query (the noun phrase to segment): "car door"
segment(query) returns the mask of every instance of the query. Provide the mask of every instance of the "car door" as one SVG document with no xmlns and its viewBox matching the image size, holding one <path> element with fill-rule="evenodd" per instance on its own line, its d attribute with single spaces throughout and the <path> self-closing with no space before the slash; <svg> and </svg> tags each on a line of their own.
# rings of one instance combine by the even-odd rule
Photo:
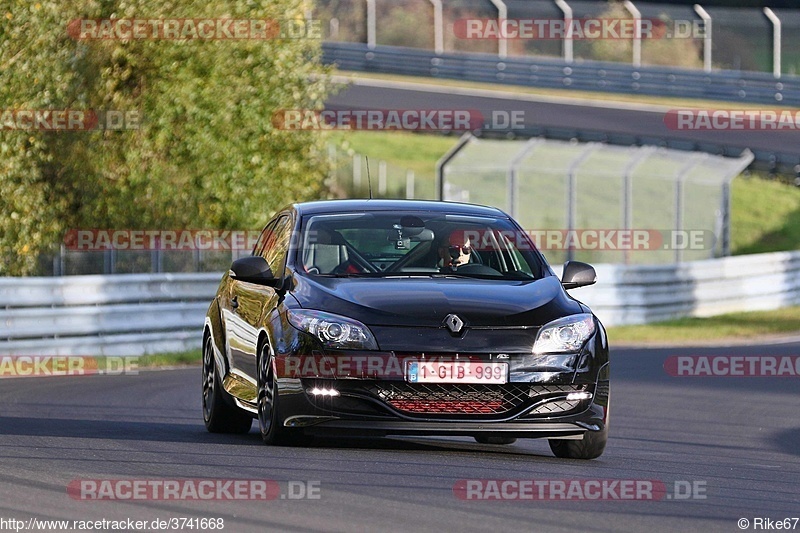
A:
<svg viewBox="0 0 800 533">
<path fill-rule="evenodd" d="M 239 310 L 241 291 L 240 282 L 227 276 L 226 286 L 219 299 L 223 325 L 225 332 L 227 354 L 233 374 L 240 375 L 242 370 L 238 367 L 246 360 L 246 340 L 249 333 L 249 329 L 243 319 Z M 252 251 L 252 255 L 263 249 L 266 241 L 273 233 L 274 226 L 277 222 L 277 217 L 267 223 Z"/>
<path fill-rule="evenodd" d="M 256 380 L 256 360 L 258 335 L 265 318 L 278 305 L 278 292 L 275 288 L 233 279 L 232 286 L 231 312 L 232 316 L 231 325 L 235 331 L 231 331 L 231 354 L 235 368 L 251 379 Z M 287 213 L 275 218 L 274 223 L 267 226 L 254 251 L 254 255 L 260 255 L 265 258 L 273 273 L 280 278 L 283 274 L 292 227 L 292 219 Z M 234 341 L 236 345 L 235 350 L 233 345 Z"/>
</svg>

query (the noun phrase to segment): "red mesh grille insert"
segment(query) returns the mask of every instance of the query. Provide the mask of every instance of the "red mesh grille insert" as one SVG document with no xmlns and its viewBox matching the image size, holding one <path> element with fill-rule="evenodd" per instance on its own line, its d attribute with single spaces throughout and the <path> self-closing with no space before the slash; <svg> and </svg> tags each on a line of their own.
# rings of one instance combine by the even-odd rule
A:
<svg viewBox="0 0 800 533">
<path fill-rule="evenodd" d="M 402 399 L 398 400 L 389 400 L 389 403 L 398 410 L 417 413 L 436 413 L 479 414 L 493 414 L 506 411 L 507 408 L 502 401 L 489 401 L 485 402 L 477 401 L 427 401 L 405 400 Z"/>
<path fill-rule="evenodd" d="M 508 412 L 526 402 L 529 397 L 530 385 L 506 384 L 508 385 L 436 384 L 382 383 L 376 386 L 376 393 L 379 398 L 401 411 L 419 413 L 463 414 L 468 415 L 472 414 L 489 415 Z"/>
</svg>

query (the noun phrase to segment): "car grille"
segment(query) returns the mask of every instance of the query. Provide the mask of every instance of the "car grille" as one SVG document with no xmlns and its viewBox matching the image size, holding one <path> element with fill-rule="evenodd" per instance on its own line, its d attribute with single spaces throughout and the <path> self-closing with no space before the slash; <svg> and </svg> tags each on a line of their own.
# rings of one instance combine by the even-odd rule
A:
<svg viewBox="0 0 800 533">
<path fill-rule="evenodd" d="M 336 397 L 318 397 L 308 394 L 307 399 L 318 408 L 340 413 L 365 414 L 379 414 L 382 410 L 380 406 L 412 416 L 476 417 L 483 419 L 512 416 L 524 412 L 523 418 L 531 418 L 555 416 L 585 408 L 586 400 L 568 400 L 564 397 L 571 392 L 587 391 L 593 392 L 594 387 L 590 385 L 545 385 L 526 383 L 488 384 L 424 384 L 393 381 L 341 380 L 332 382 L 328 380 L 304 380 L 304 389 L 335 387 L 342 394 Z"/>
<path fill-rule="evenodd" d="M 560 396 L 562 401 L 546 402 L 534 410 L 534 414 L 546 415 L 575 409 L 581 401 L 563 401 L 563 394 L 584 390 L 584 385 L 541 385 L 521 384 L 490 385 L 470 384 L 414 384 L 399 382 L 379 382 L 371 387 L 371 392 L 381 400 L 399 411 L 423 414 L 494 415 L 507 413 L 522 409 L 553 396 Z"/>
<path fill-rule="evenodd" d="M 582 400 L 552 400 L 554 401 L 549 401 L 542 404 L 533 409 L 530 413 L 532 415 L 545 415 L 559 414 L 573 410 L 580 406 Z"/>
</svg>

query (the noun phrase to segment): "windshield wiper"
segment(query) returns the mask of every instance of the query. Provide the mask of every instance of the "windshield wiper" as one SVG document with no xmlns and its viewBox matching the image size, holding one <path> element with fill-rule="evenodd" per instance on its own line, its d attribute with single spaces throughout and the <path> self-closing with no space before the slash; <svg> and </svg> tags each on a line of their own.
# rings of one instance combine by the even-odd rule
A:
<svg viewBox="0 0 800 533">
<path fill-rule="evenodd" d="M 335 278 L 348 278 L 371 277 L 380 277 L 380 273 L 348 273 L 326 274 L 314 274 L 314 276 L 322 277 Z"/>
<path fill-rule="evenodd" d="M 475 276 L 471 276 L 462 274 L 454 273 L 419 272 L 393 272 L 391 273 L 386 273 L 380 277 L 405 278 L 423 277 L 430 278 L 446 278 L 475 279 Z"/>
</svg>

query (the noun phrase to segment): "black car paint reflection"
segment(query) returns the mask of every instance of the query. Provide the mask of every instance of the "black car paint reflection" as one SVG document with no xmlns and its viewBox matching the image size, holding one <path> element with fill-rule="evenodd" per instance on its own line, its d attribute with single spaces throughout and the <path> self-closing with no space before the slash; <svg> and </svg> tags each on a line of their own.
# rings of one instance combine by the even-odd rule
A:
<svg viewBox="0 0 800 533">
<path fill-rule="evenodd" d="M 204 331 L 203 414 L 210 432 L 246 432 L 255 417 L 266 444 L 293 443 L 340 433 L 372 435 L 467 435 L 485 443 L 509 444 L 518 438 L 547 438 L 556 456 L 589 459 L 602 454 L 608 435 L 609 373 L 607 339 L 602 325 L 586 306 L 569 296 L 565 289 L 594 283 L 594 269 L 582 263 L 567 263 L 560 281 L 518 225 L 499 209 L 446 202 L 386 200 L 340 200 L 295 204 L 283 210 L 267 224 L 251 256 L 236 261 L 223 279 L 207 314 Z M 457 232 L 469 243 L 460 248 L 472 250 L 468 263 L 448 267 L 446 250 Z M 421 383 L 415 371 L 440 373 Z"/>
</svg>

